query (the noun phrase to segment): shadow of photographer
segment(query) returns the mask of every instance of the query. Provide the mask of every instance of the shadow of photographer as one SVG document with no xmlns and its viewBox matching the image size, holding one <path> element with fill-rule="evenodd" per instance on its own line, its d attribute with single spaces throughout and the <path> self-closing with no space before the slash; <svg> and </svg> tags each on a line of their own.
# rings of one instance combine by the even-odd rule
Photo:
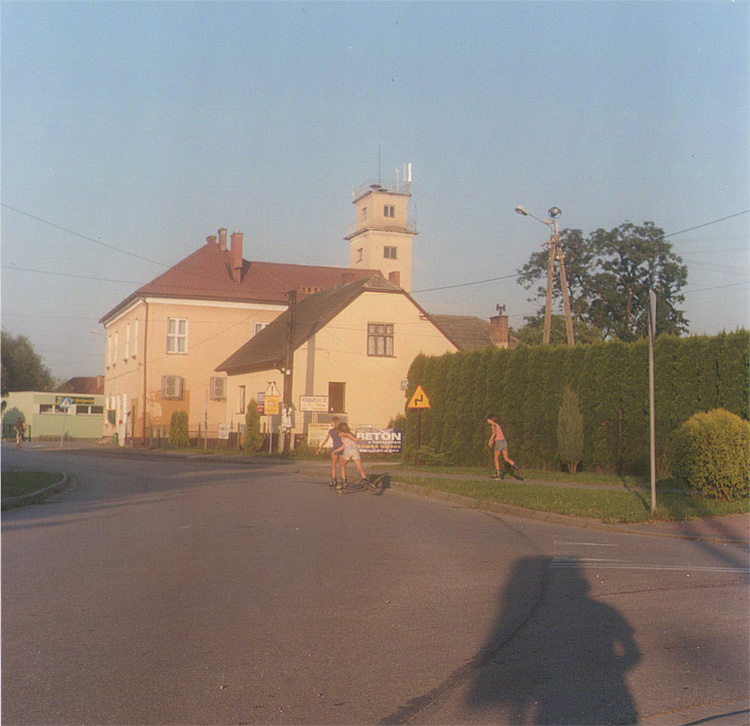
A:
<svg viewBox="0 0 750 726">
<path fill-rule="evenodd" d="M 632 627 L 616 609 L 589 596 L 589 585 L 577 560 L 557 561 L 542 557 L 519 559 L 501 594 L 501 606 L 497 619 L 477 661 L 476 674 L 468 692 L 467 704 L 472 711 L 488 711 L 487 715 L 503 713 L 503 721 L 520 724 L 562 724 L 597 725 L 638 723 L 637 709 L 626 682 L 626 674 L 641 658 L 634 638 Z M 546 581 L 543 594 L 532 612 L 528 610 L 529 582 L 539 582 L 540 570 L 545 572 Z M 524 621 L 517 620 L 520 612 L 530 613 Z"/>
</svg>

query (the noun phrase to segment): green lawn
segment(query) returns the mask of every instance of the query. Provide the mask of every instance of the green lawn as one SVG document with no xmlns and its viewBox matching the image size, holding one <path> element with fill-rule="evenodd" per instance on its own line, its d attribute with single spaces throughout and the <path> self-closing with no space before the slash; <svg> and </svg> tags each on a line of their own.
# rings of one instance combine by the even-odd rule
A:
<svg viewBox="0 0 750 726">
<path fill-rule="evenodd" d="M 454 493 L 487 502 L 496 502 L 529 509 L 589 518 L 611 523 L 632 523 L 650 521 L 686 520 L 710 516 L 750 512 L 750 500 L 735 502 L 725 502 L 697 497 L 683 492 L 657 492 L 657 510 L 653 518 L 650 514 L 650 491 L 630 489 L 614 490 L 597 487 L 593 483 L 590 487 L 580 488 L 535 484 L 517 481 L 507 478 L 502 483 L 488 479 L 464 480 L 413 475 L 399 471 L 398 480 L 423 486 L 430 489 Z"/>
<path fill-rule="evenodd" d="M 63 474 L 59 473 L 4 471 L 2 471 L 0 491 L 2 498 L 19 496 L 31 493 L 52 485 L 61 480 Z"/>
</svg>

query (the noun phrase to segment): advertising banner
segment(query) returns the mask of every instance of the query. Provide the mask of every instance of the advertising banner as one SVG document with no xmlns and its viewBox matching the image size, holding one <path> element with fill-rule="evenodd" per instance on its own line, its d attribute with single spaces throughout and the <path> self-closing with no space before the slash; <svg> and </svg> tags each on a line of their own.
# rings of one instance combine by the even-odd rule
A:
<svg viewBox="0 0 750 726">
<path fill-rule="evenodd" d="M 308 423 L 308 429 L 307 442 L 309 447 L 314 448 L 319 447 L 325 438 L 330 428 L 331 428 L 330 423 Z M 331 448 L 332 443 L 329 439 L 326 448 Z"/>
<path fill-rule="evenodd" d="M 402 446 L 403 432 L 399 430 L 384 428 L 360 428 L 356 430 L 357 445 L 361 453 L 394 454 L 402 452 Z"/>
</svg>

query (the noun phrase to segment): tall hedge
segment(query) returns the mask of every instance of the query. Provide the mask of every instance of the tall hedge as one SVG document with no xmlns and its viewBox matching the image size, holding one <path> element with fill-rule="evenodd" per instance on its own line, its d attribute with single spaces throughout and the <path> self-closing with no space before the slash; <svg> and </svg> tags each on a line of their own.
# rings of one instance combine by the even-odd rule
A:
<svg viewBox="0 0 750 726">
<path fill-rule="evenodd" d="M 566 386 L 577 393 L 584 420 L 584 447 L 581 469 L 644 473 L 649 466 L 648 344 L 642 340 L 628 344 L 618 341 L 582 346 L 520 347 L 514 350 L 491 349 L 432 357 L 418 356 L 409 370 L 407 401 L 421 384 L 432 406 L 421 413 L 421 446 L 433 449 L 455 465 L 473 465 L 484 461 L 488 431 L 485 414 L 496 413 L 508 440 L 512 456 L 529 468 L 559 468 L 561 463 L 557 442 L 557 416 Z M 748 421 L 749 415 L 750 334 L 743 330 L 711 337 L 658 337 L 655 348 L 655 366 L 657 457 L 662 474 L 667 470 L 672 433 L 696 412 L 722 407 Z M 407 409 L 406 449 L 416 446 L 417 412 Z"/>
</svg>

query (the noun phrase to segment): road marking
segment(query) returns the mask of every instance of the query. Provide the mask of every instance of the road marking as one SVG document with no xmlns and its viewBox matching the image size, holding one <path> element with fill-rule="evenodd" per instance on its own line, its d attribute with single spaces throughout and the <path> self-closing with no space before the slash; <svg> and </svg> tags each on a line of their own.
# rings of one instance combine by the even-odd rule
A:
<svg viewBox="0 0 750 726">
<path fill-rule="evenodd" d="M 598 547 L 609 547 L 616 548 L 621 546 L 617 544 L 602 543 L 582 542 L 554 541 L 554 545 L 559 545 L 587 546 Z"/>
<path fill-rule="evenodd" d="M 575 558 L 554 558 L 550 567 L 559 569 L 572 568 L 587 564 L 592 565 L 602 565 L 614 569 L 652 570 L 682 572 L 724 572 L 742 574 L 750 574 L 750 568 L 744 568 L 709 566 L 668 565 L 626 564 L 619 564 L 617 560 L 603 560 Z"/>
</svg>

